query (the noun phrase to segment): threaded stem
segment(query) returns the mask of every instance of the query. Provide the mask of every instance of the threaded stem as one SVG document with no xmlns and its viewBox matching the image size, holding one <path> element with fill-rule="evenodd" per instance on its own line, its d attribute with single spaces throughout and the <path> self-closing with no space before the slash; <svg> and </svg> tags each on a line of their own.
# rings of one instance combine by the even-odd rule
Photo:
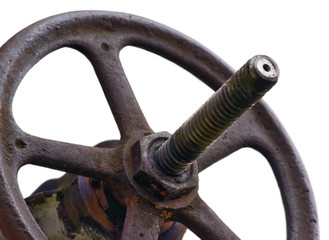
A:
<svg viewBox="0 0 329 240">
<path fill-rule="evenodd" d="M 243 113 L 254 105 L 277 81 L 279 74 L 279 69 L 273 60 L 265 56 L 260 55 L 252 58 L 240 69 L 218 90 L 213 94 L 209 100 L 205 103 L 155 152 L 155 159 L 160 168 L 168 175 L 179 175 L 215 140 L 240 117 Z"/>
</svg>

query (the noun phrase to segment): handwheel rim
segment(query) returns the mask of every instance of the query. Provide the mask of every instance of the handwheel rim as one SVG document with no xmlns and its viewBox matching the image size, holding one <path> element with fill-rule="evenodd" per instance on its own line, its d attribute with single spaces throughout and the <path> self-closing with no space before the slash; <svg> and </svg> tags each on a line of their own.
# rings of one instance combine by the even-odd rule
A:
<svg viewBox="0 0 329 240">
<path fill-rule="evenodd" d="M 1 149 L 9 149 L 13 144 L 14 138 L 8 139 L 6 133 L 12 130 L 16 133 L 15 137 L 24 134 L 15 123 L 12 112 L 12 102 L 17 88 L 24 76 L 38 61 L 51 52 L 63 47 L 72 47 L 84 53 L 93 63 L 99 78 L 107 74 L 98 70 L 97 62 L 99 59 L 92 48 L 80 39 L 79 30 L 86 28 L 85 23 L 99 27 L 112 36 L 117 37 L 110 45 L 106 45 L 102 38 L 97 44 L 106 53 L 112 46 L 116 55 L 114 61 L 118 61 L 118 53 L 124 47 L 129 45 L 139 47 L 155 53 L 179 65 L 196 76 L 208 86 L 216 91 L 234 72 L 227 64 L 200 44 L 178 32 L 155 22 L 128 14 L 105 12 L 76 12 L 59 15 L 46 19 L 34 24 L 17 34 L 0 49 L 0 67 L 1 71 L 0 80 L 0 95 L 1 109 L 0 124 L 4 130 L 0 143 Z M 247 113 L 247 117 L 258 112 L 269 113 L 267 116 L 276 130 L 286 141 L 290 148 L 289 154 L 295 157 L 291 160 L 301 175 L 297 179 L 292 179 L 294 187 L 301 183 L 307 190 L 307 198 L 299 199 L 295 197 L 290 201 L 287 193 L 296 191 L 290 184 L 283 181 L 277 169 L 280 163 L 276 165 L 274 160 L 270 163 L 280 184 L 281 192 L 284 199 L 287 222 L 288 239 L 297 239 L 299 233 L 307 234 L 302 237 L 309 239 L 318 239 L 317 215 L 314 198 L 309 181 L 302 163 L 291 142 L 269 108 L 262 101 Z M 1 180 L 4 185 L 10 182 L 12 189 L 1 187 L 7 193 L 0 198 L 7 203 L 13 203 L 5 210 L 0 210 L 0 224 L 8 223 L 8 215 L 15 215 L 11 225 L 19 228 L 16 232 L 1 230 L 3 235 L 16 234 L 17 238 L 32 239 L 46 238 L 33 219 L 19 191 L 16 174 L 20 167 L 25 164 L 24 161 L 8 162 L 8 152 L 2 151 L 0 157 L 2 168 Z M 131 132 L 140 131 L 146 133 L 152 132 L 136 102 L 132 107 L 127 106 L 126 112 L 134 110 L 138 116 L 138 122 L 135 126 L 129 118 L 125 119 L 122 112 L 114 113 L 123 140 L 129 139 Z M 268 149 L 255 141 L 251 141 L 251 146 L 266 155 Z M 75 25 L 72 35 L 65 38 L 58 33 L 60 29 L 72 30 Z M 237 148 L 247 146 L 246 142 L 237 143 Z M 264 122 L 259 121 L 255 126 L 259 129 Z M 246 117 L 242 117 L 236 124 L 237 127 Z M 308 211 L 300 211 L 299 206 L 304 206 Z M 233 127 L 227 134 L 238 129 Z M 219 153 L 219 158 L 223 157 L 223 153 Z M 22 211 L 16 211 L 17 205 Z M 24 217 L 19 217 L 19 213 L 23 213 Z M 232 151 L 238 150 L 233 148 Z"/>
</svg>

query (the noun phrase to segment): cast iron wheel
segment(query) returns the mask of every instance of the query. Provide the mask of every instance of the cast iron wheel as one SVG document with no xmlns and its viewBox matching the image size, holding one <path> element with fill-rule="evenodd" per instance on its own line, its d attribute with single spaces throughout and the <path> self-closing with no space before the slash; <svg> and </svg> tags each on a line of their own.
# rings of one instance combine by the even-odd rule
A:
<svg viewBox="0 0 329 240">
<path fill-rule="evenodd" d="M 152 132 L 136 100 L 127 80 L 119 60 L 119 51 L 126 46 L 135 46 L 155 53 L 177 64 L 193 74 L 212 89 L 217 90 L 234 72 L 226 63 L 202 46 L 189 38 L 167 27 L 143 18 L 127 14 L 91 11 L 93 12 L 74 12 L 51 17 L 31 25 L 10 39 L 0 50 L 0 105 L 0 128 L 1 132 L 0 145 L 0 201 L 2 205 L 0 209 L 0 236 L 9 239 L 47 239 L 34 220 L 20 192 L 17 181 L 17 172 L 24 164 L 32 164 L 108 181 L 115 181 L 124 169 L 122 161 L 125 150 L 130 144 Z M 113 148 L 104 148 L 88 147 L 44 139 L 24 133 L 15 123 L 12 112 L 12 102 L 17 88 L 24 76 L 38 61 L 51 52 L 63 47 L 73 48 L 84 54 L 92 64 L 98 77 L 121 134 L 120 144 Z M 318 239 L 317 215 L 311 187 L 305 170 L 298 154 L 282 127 L 269 108 L 262 101 L 245 114 L 212 145 L 199 156 L 198 163 L 199 172 L 240 148 L 250 147 L 259 151 L 266 157 L 274 173 L 280 188 L 286 215 L 287 231 L 287 239 Z M 159 235 L 158 226 L 169 220 L 177 221 L 183 224 L 202 239 L 237 239 L 237 237 L 203 201 L 197 194 L 189 205 L 177 208 L 161 209 L 161 216 L 156 214 L 146 216 L 144 210 L 149 211 L 151 204 L 131 188 L 128 194 L 127 215 L 122 234 L 122 239 L 137 239 L 142 236 L 146 239 L 157 239 Z"/>
</svg>

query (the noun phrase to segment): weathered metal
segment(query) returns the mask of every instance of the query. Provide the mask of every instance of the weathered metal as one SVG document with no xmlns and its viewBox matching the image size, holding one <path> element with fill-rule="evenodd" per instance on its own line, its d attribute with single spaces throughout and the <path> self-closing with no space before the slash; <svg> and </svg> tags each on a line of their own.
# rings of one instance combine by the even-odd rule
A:
<svg viewBox="0 0 329 240">
<path fill-rule="evenodd" d="M 80 234 L 80 219 L 84 217 L 90 220 L 88 227 L 94 228 L 96 234 L 100 231 L 107 237 L 111 239 L 182 239 L 186 226 L 202 239 L 239 239 L 200 198 L 194 183 L 196 171 L 201 172 L 224 157 L 243 147 L 251 147 L 261 152 L 266 158 L 271 166 L 279 185 L 286 214 L 287 232 L 287 239 L 318 239 L 317 214 L 311 186 L 299 155 L 277 119 L 262 100 L 251 109 L 247 111 L 212 144 L 199 155 L 190 173 L 185 172 L 181 177 L 164 175 L 168 182 L 179 181 L 174 187 L 164 187 L 166 192 L 158 191 L 160 178 L 155 180 L 157 185 L 151 186 L 155 175 L 148 175 L 146 185 L 141 172 L 150 167 L 141 162 L 145 154 L 155 162 L 153 155 L 142 150 L 150 144 L 161 144 L 169 135 L 153 132 L 144 117 L 122 68 L 119 58 L 119 51 L 127 45 L 139 47 L 157 54 L 179 65 L 196 76 L 213 90 L 219 89 L 235 72 L 223 61 L 201 45 L 180 33 L 155 22 L 129 14 L 90 11 L 69 13 L 51 17 L 36 23 L 21 31 L 0 48 L 0 201 L 2 205 L 0 209 L 0 236 L 5 239 L 47 239 L 47 231 L 39 221 L 36 205 L 45 202 L 56 209 L 67 204 L 72 207 L 72 198 L 77 211 L 65 210 L 58 211 L 59 229 L 63 229 L 60 221 L 74 233 Z M 48 54 L 62 47 L 74 48 L 84 54 L 92 63 L 121 134 L 121 140 L 107 141 L 96 147 L 89 147 L 44 139 L 24 133 L 16 124 L 12 112 L 12 102 L 17 88 L 26 73 L 41 59 Z M 17 181 L 17 171 L 27 163 L 65 171 L 71 174 L 59 180 L 54 180 L 44 184 L 25 202 L 20 193 Z M 188 189 L 183 184 L 190 176 L 193 181 Z M 63 231 L 68 239 L 73 238 L 69 231 Z M 264 72 L 270 71 L 264 66 Z M 76 179 L 64 183 L 68 179 Z M 59 194 L 64 198 L 58 199 Z"/>
</svg>

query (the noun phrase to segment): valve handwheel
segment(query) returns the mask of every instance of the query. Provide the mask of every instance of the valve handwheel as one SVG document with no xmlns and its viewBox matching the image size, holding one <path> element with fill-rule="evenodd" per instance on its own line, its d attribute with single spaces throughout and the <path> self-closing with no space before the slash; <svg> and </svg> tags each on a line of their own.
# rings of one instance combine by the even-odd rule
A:
<svg viewBox="0 0 329 240">
<path fill-rule="evenodd" d="M 230 83 L 223 84 L 227 79 L 240 78 L 242 74 L 236 74 L 226 63 L 202 46 L 184 35 L 158 23 L 132 15 L 119 13 L 90 11 L 67 13 L 51 17 L 31 25 L 10 39 L 0 50 L 0 203 L 0 237 L 7 239 L 46 239 L 45 235 L 34 219 L 20 192 L 17 181 L 18 170 L 24 165 L 31 164 L 60 170 L 74 174 L 99 179 L 109 184 L 117 191 L 114 195 L 119 199 L 125 199 L 126 213 L 121 239 L 158 239 L 161 227 L 165 222 L 174 221 L 180 222 L 202 239 L 239 239 L 202 200 L 197 193 L 197 174 L 224 157 L 243 147 L 251 147 L 262 153 L 268 161 L 276 177 L 281 193 L 285 210 L 287 227 L 287 239 L 318 239 L 317 215 L 312 190 L 305 170 L 297 152 L 279 122 L 263 101 L 258 102 L 254 107 L 248 110 L 259 98 L 258 93 L 264 94 L 263 90 L 258 88 L 255 99 L 248 99 L 250 105 L 240 106 L 238 102 L 234 109 L 234 116 L 228 116 L 231 110 L 224 107 L 224 118 L 228 118 L 222 132 L 216 136 L 212 135 L 214 128 L 212 121 L 202 134 L 198 136 L 198 130 L 190 135 L 184 135 L 193 123 L 186 124 L 181 127 L 182 131 L 171 136 L 166 133 L 153 133 L 140 108 L 122 68 L 119 58 L 119 51 L 126 46 L 135 46 L 155 53 L 177 64 L 193 74 L 215 91 L 222 86 L 222 93 Z M 121 140 L 109 148 L 89 147 L 44 139 L 24 133 L 15 123 L 12 112 L 12 102 L 17 88 L 24 76 L 38 61 L 51 52 L 63 47 L 73 48 L 84 54 L 92 63 L 118 127 L 121 135 Z M 258 56 L 248 62 L 242 70 L 251 66 L 267 80 L 278 76 L 278 69 L 270 58 Z M 202 121 L 204 114 L 195 113 L 196 122 Z M 193 146 L 196 142 L 204 146 L 200 148 Z M 232 97 L 244 98 L 235 92 Z M 211 134 L 210 139 L 203 139 L 207 134 Z M 115 183 L 120 184 L 120 188 L 115 188 Z M 161 239 L 172 239 L 169 235 Z M 216 110 L 210 113 L 214 117 Z M 227 106 L 233 106 L 230 101 Z"/>
</svg>

